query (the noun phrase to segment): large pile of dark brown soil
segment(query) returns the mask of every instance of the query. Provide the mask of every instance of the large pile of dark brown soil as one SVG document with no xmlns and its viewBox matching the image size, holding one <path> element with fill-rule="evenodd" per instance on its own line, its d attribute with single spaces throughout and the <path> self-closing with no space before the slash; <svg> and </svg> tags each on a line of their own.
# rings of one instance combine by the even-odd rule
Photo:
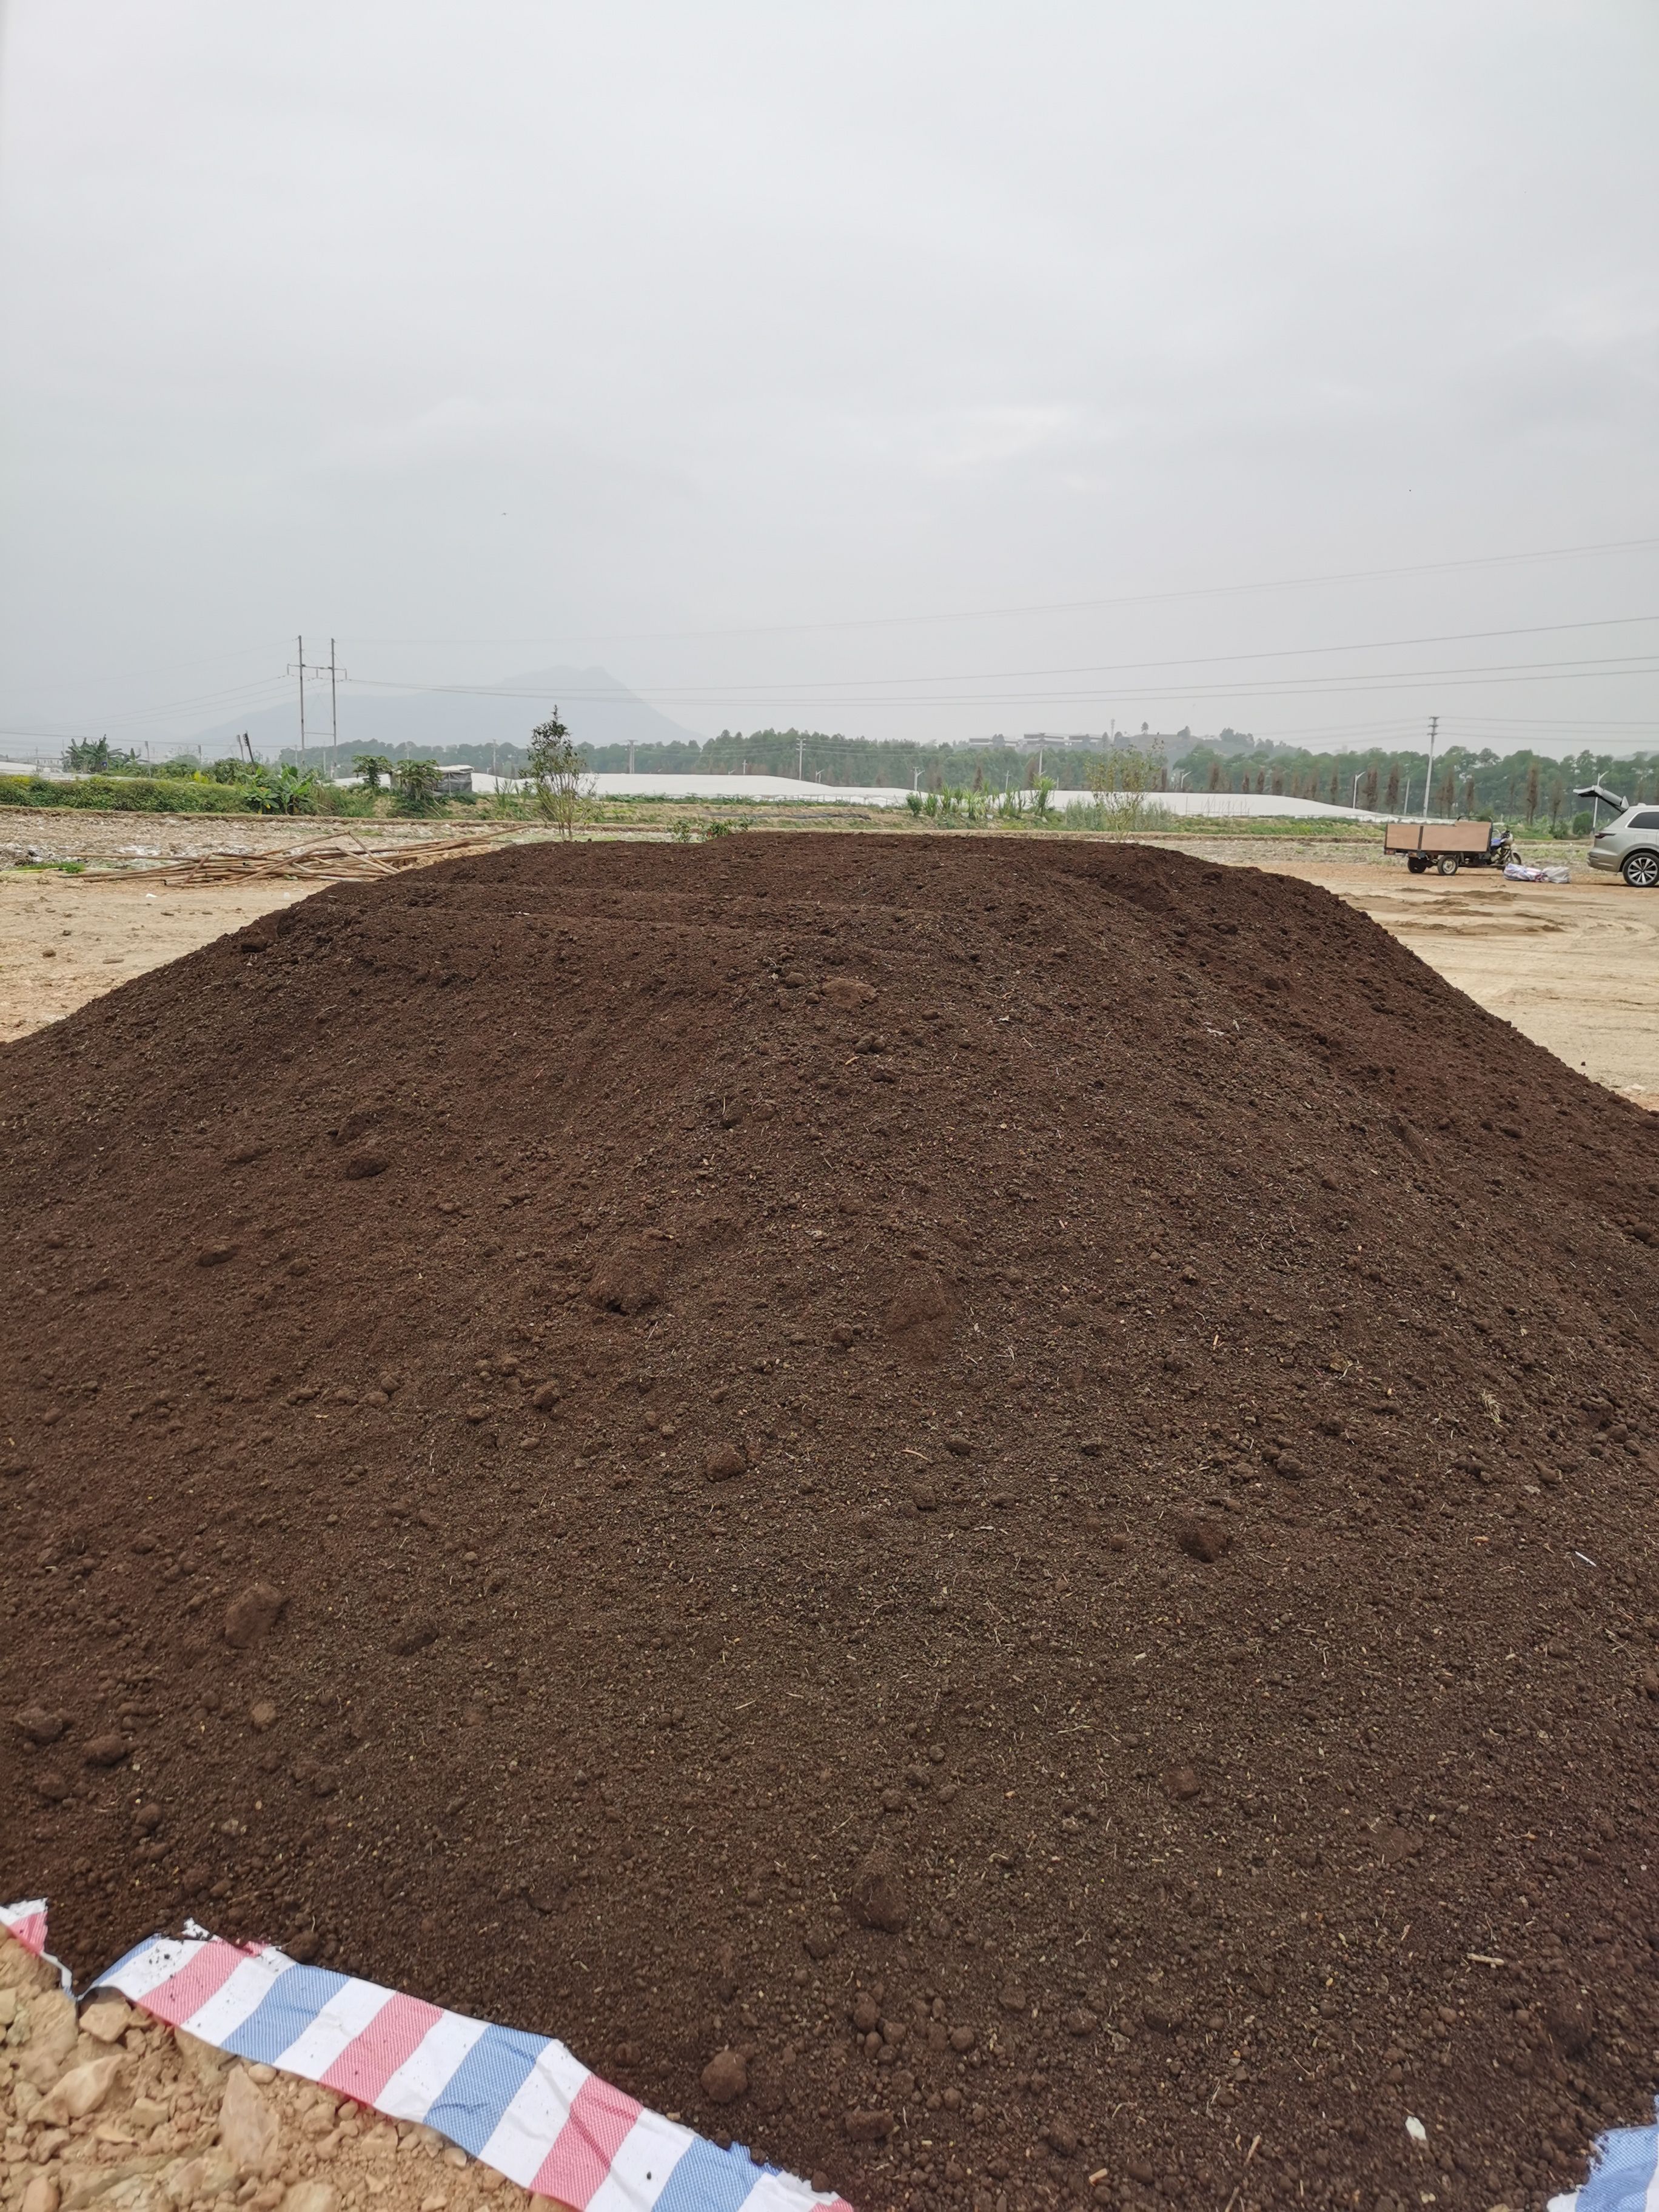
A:
<svg viewBox="0 0 1659 2212">
<path fill-rule="evenodd" d="M 187 1911 L 470 2009 L 555 2032 L 642 2098 L 836 2182 L 860 2205 L 969 2206 L 1167 2198 L 1196 2204 L 1517 2202 L 1569 2170 L 1597 2127 L 1644 2117 L 1656 2074 L 1655 1298 L 1659 1129 L 1455 994 L 1380 930 L 1310 888 L 1130 848 L 753 836 L 688 849 L 517 849 L 388 885 L 338 888 L 119 991 L 0 1056 L 6 1161 L 1 1688 L 6 1712 L 0 1893 L 51 1893 L 59 1942 L 85 1968 Z"/>
</svg>

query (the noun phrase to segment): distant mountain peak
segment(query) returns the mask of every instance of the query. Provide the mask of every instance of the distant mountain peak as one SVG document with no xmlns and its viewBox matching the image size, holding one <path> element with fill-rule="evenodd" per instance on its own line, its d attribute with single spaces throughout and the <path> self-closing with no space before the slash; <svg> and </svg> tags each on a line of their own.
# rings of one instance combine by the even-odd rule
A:
<svg viewBox="0 0 1659 2212">
<path fill-rule="evenodd" d="M 441 750 L 464 744 L 526 744 L 533 728 L 556 708 L 577 742 L 601 745 L 702 742 L 698 736 L 633 694 L 605 669 L 554 666 L 503 678 L 497 684 L 465 689 L 367 692 L 343 684 L 338 700 L 338 746 L 343 764 L 356 751 L 387 751 L 402 745 Z M 209 759 L 233 751 L 237 733 L 246 732 L 258 754 L 269 758 L 299 744 L 297 703 L 291 701 L 204 730 L 186 742 Z M 322 755 L 328 750 L 328 729 L 312 721 L 308 700 L 307 750 Z"/>
</svg>

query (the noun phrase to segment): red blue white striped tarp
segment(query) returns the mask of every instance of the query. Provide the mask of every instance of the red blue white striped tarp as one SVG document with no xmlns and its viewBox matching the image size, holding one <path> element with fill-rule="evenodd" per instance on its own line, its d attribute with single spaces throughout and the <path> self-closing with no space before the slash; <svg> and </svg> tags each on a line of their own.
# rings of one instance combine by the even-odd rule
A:
<svg viewBox="0 0 1659 2212">
<path fill-rule="evenodd" d="M 44 1954 L 46 1930 L 46 1905 L 45 1900 L 31 1900 L 10 1906 L 0 1905 L 0 1929 L 4 1929 L 24 1948 L 39 1956 Z"/>
<path fill-rule="evenodd" d="M 1644 2128 L 1614 2130 L 1597 2139 L 1588 2179 L 1576 2192 L 1550 2199 L 1549 2212 L 1659 2212 L 1659 2124 Z M 1656 2118 L 1659 2120 L 1659 2100 L 1656 2100 Z"/>
<path fill-rule="evenodd" d="M 558 2041 L 477 2021 L 355 1978 L 292 1961 L 279 1951 L 193 1935 L 182 1940 L 155 1937 L 131 1950 L 94 1984 L 113 1989 L 152 2015 L 230 2054 L 299 2075 L 399 2121 L 422 2123 L 523 2187 L 584 2212 L 851 2212 L 842 2199 L 752 2160 L 740 2145 L 724 2150 L 680 2124 L 654 2113 L 589 2071 Z M 44 1904 L 0 1909 L 0 1921 L 31 1949 L 42 1953 L 46 1935 Z"/>
</svg>

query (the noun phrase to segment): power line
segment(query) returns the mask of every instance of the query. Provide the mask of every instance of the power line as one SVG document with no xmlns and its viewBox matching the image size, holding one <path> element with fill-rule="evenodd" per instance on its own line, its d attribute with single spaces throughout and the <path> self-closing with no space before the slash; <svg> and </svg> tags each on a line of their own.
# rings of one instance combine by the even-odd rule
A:
<svg viewBox="0 0 1659 2212">
<path fill-rule="evenodd" d="M 840 695 L 846 684 L 913 687 L 932 684 L 976 684 L 1088 675 L 1131 675 L 1137 672 L 1226 666 L 1341 653 L 1404 649 L 1445 642 L 1468 642 L 1656 623 L 1659 613 L 1587 619 L 1296 647 L 1273 648 L 1102 664 L 1066 664 L 1047 666 L 876 678 L 793 680 L 783 685 L 726 683 L 635 689 L 634 697 L 714 700 L 744 694 L 775 697 L 782 689 L 795 694 L 827 690 Z M 441 694 L 538 698 L 542 693 L 508 685 L 424 684 L 411 679 L 359 679 L 374 688 Z M 1587 659 L 1528 664 L 1487 664 L 1488 669 L 1599 667 L 1604 661 Z M 1653 656 L 1626 654 L 1603 657 L 1607 665 Z M 597 700 L 615 693 L 572 690 L 569 696 Z M 1382 671 L 1378 680 L 1414 672 Z"/>
<path fill-rule="evenodd" d="M 192 709 L 206 712 L 216 706 L 246 704 L 260 698 L 276 699 L 286 686 L 286 677 L 271 677 L 251 684 L 163 702 L 123 714 L 112 714 L 100 718 L 99 729 L 91 734 L 102 734 L 106 729 L 124 728 L 153 720 L 161 716 Z M 78 729 L 73 734 L 87 734 Z"/>
<path fill-rule="evenodd" d="M 671 704 L 711 704 L 739 699 L 781 700 L 806 690 L 822 693 L 810 702 L 819 708 L 904 705 L 1038 708 L 1094 703 L 1121 698 L 1300 697 L 1389 690 L 1443 681 L 1458 684 L 1578 681 L 1589 677 L 1659 674 L 1659 659 L 1626 654 L 1586 659 L 1425 668 L 1332 678 L 1310 676 L 1166 685 L 1121 684 L 1110 689 L 1044 691 L 939 693 L 920 697 L 783 682 L 763 685 L 641 687 L 630 694 L 642 702 Z M 431 695 L 542 700 L 543 691 L 502 686 L 434 684 L 364 678 L 357 680 L 369 688 Z M 566 687 L 564 696 L 589 703 L 616 699 L 615 690 L 584 691 Z M 957 683 L 992 679 L 955 678 Z"/>
<path fill-rule="evenodd" d="M 228 660 L 247 659 L 255 654 L 268 655 L 282 648 L 286 641 L 264 640 L 256 644 L 185 659 L 149 664 L 143 669 L 102 675 L 99 680 L 104 683 L 125 682 L 160 671 L 165 672 L 201 666 L 212 666 Z M 64 690 L 83 686 L 87 679 L 82 675 L 31 685 L 39 690 Z"/>
<path fill-rule="evenodd" d="M 906 686 L 938 683 L 974 683 L 1044 678 L 1058 676 L 1125 674 L 1138 671 L 1221 666 L 1269 660 L 1321 657 L 1341 653 L 1394 650 L 1444 642 L 1458 642 L 1557 634 L 1589 629 L 1638 626 L 1659 623 L 1659 613 L 1452 633 L 1437 633 L 1412 637 L 1356 641 L 1292 648 L 1255 649 L 1238 653 L 1175 657 L 1110 664 L 1084 664 L 862 679 L 866 681 Z M 810 679 L 788 687 L 796 692 L 837 689 L 845 679 Z M 769 692 L 772 686 L 702 686 L 703 690 L 722 696 L 744 689 Z M 1577 665 L 1589 663 L 1531 664 L 1531 665 Z"/>
<path fill-rule="evenodd" d="M 1659 537 L 1388 568 L 1062 602 L 1040 603 L 935 614 L 799 623 L 738 625 L 693 630 L 594 634 L 592 641 L 828 633 L 878 628 L 901 628 L 954 621 L 1151 605 L 1307 587 L 1316 584 L 1380 580 L 1649 550 L 1659 545 Z M 879 681 L 915 685 L 936 681 L 965 682 L 1146 668 L 1216 665 L 1351 651 L 1386 650 L 1424 644 L 1543 634 L 1573 629 L 1639 624 L 1659 617 L 1632 616 L 1316 647 L 1131 663 L 989 673 L 982 677 L 896 678 Z M 108 727 L 129 727 L 193 708 L 251 703 L 281 679 L 261 679 L 100 719 Z M 833 689 L 836 684 L 817 683 L 636 692 L 633 696 L 687 700 L 732 696 L 738 689 L 763 696 Z M 380 680 L 376 688 L 485 696 L 539 697 L 540 694 L 491 686 L 433 685 Z M 364 637 L 363 643 L 548 643 L 549 638 L 446 639 L 426 636 L 416 641 Z M 256 650 L 251 647 L 173 665 L 204 665 Z M 569 696 L 593 698 L 603 695 L 576 692 Z M 85 736 L 59 728 L 54 734 Z"/>
<path fill-rule="evenodd" d="M 1338 652 L 1395 649 L 1436 642 L 1474 641 L 1489 638 L 1545 634 L 1601 627 L 1634 626 L 1659 619 L 1656 616 L 1642 615 L 1421 636 L 1158 660 L 1010 672 L 988 672 L 985 676 L 874 679 L 896 684 L 1006 680 L 1016 674 L 1033 678 L 1070 673 L 1127 673 L 1137 668 L 1201 667 L 1266 659 L 1322 656 Z M 105 718 L 103 727 L 128 728 L 184 711 L 252 707 L 255 701 L 277 697 L 283 678 L 273 677 L 200 694 L 188 695 Z M 771 686 L 703 686 L 692 690 L 634 690 L 632 696 L 670 700 L 732 697 L 742 691 L 776 696 L 835 687 L 821 682 Z M 355 679 L 369 687 L 424 693 L 540 699 L 541 692 L 498 685 L 425 685 L 414 679 Z M 46 740 L 97 734 L 79 727 L 46 725 L 36 733 Z M 616 695 L 592 691 L 569 695 L 591 700 Z"/>
<path fill-rule="evenodd" d="M 364 637 L 365 644 L 571 644 L 661 641 L 729 636 L 803 634 L 899 627 L 1150 605 L 1308 587 L 1323 584 L 1379 580 L 1649 550 L 1659 546 L 1659 537 L 1645 538 L 1354 571 L 1333 571 L 1290 578 L 1043 603 L 1030 603 L 924 614 L 775 623 L 738 624 L 674 631 L 574 633 L 557 632 L 486 638 L 438 638 Z"/>
</svg>

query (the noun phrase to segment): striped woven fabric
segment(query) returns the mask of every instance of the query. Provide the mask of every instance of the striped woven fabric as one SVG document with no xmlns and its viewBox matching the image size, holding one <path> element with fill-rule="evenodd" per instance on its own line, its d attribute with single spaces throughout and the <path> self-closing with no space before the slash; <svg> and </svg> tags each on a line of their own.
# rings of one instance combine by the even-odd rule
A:
<svg viewBox="0 0 1659 2212">
<path fill-rule="evenodd" d="M 842 2200 L 751 2159 L 739 2145 L 725 2150 L 600 2080 L 556 2040 L 473 2020 L 352 1977 L 294 1962 L 277 1950 L 194 1937 L 152 1939 L 137 1947 L 97 1980 L 155 2017 L 223 2051 L 310 2080 L 397 2120 L 422 2123 L 525 2188 L 585 2212 L 851 2212 Z M 0 1910 L 0 1922 L 32 1950 L 44 1951 L 46 1908 L 39 1902 Z"/>
<path fill-rule="evenodd" d="M 46 1935 L 46 1903 L 43 1899 L 7 1906 L 0 1905 L 0 1928 L 9 1934 L 24 1948 L 39 1956 L 44 1954 Z"/>
<path fill-rule="evenodd" d="M 1549 2212 L 1659 2212 L 1659 2125 L 1638 2129 L 1616 2130 L 1597 2139 L 1591 2172 L 1578 2191 L 1550 2200 Z M 1659 2100 L 1656 2100 L 1656 2118 L 1659 2120 Z"/>
</svg>

